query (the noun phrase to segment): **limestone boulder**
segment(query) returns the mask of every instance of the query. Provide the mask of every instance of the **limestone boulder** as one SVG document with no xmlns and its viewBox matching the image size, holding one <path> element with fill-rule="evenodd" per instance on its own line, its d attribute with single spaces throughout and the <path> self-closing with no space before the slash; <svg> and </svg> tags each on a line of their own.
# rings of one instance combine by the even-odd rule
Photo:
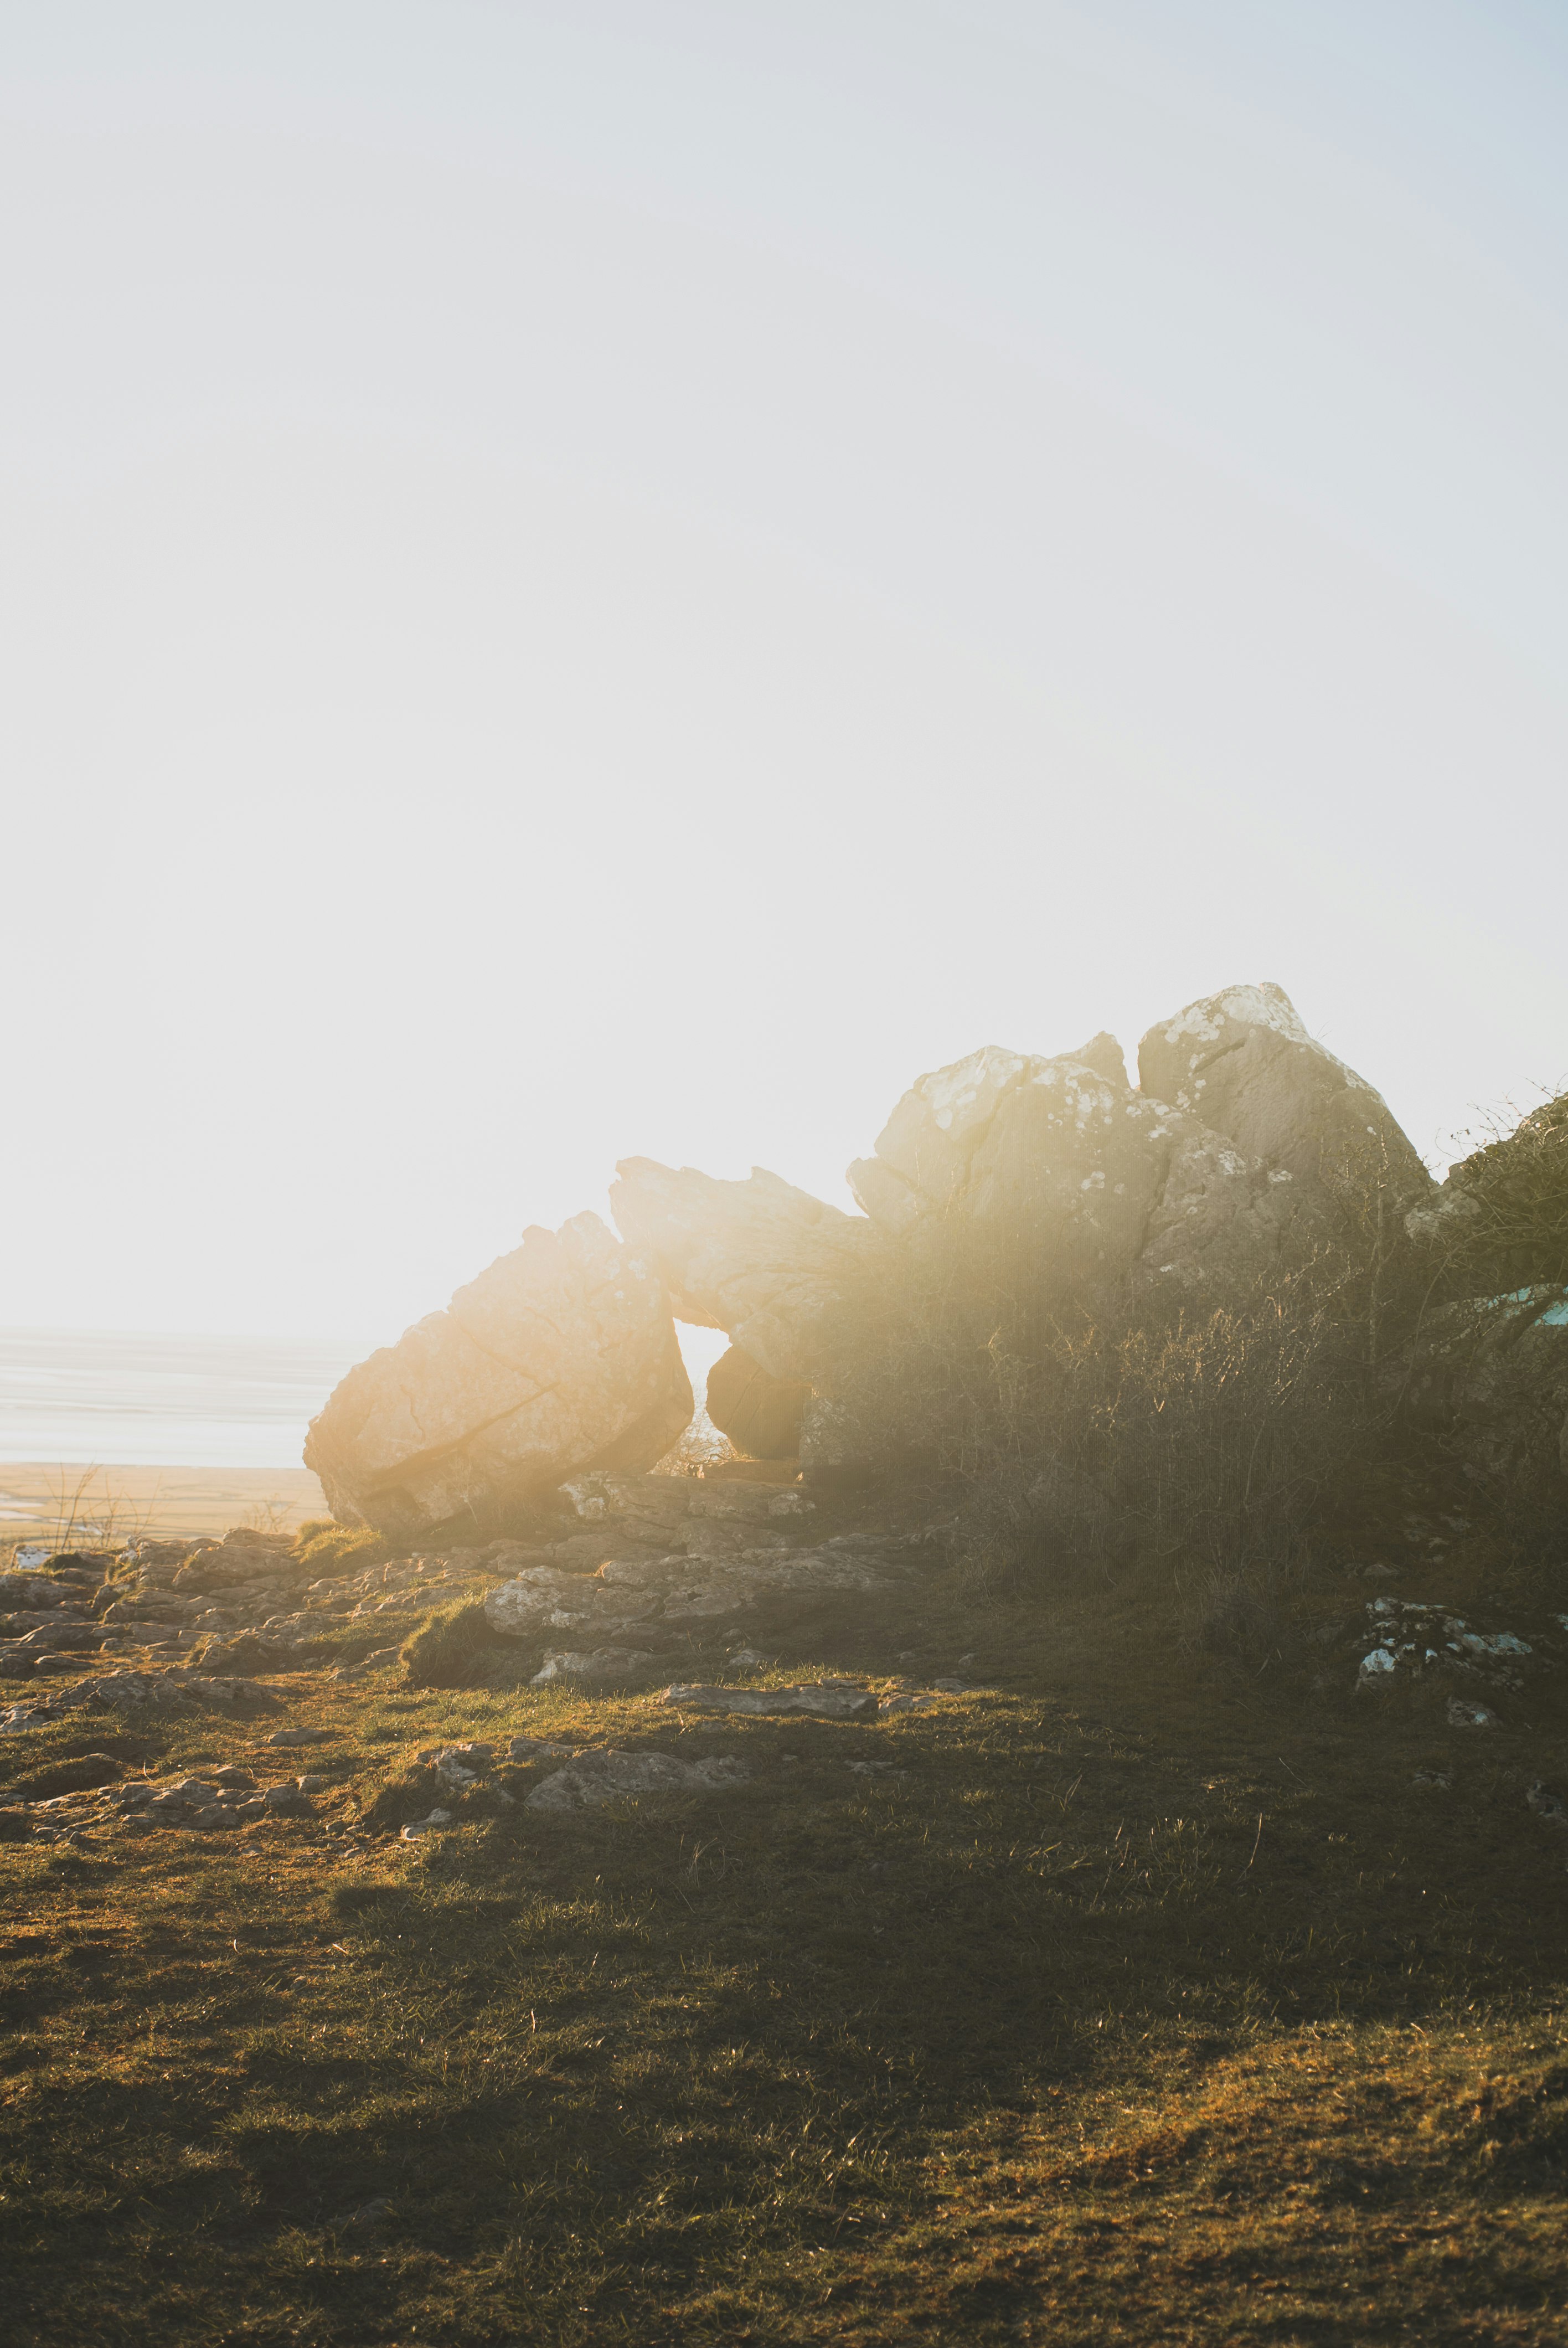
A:
<svg viewBox="0 0 1568 2348">
<path fill-rule="evenodd" d="M 821 1366 L 829 1316 L 881 1245 L 875 1225 L 827 1205 L 760 1168 L 745 1180 L 721 1180 L 692 1169 L 674 1169 L 642 1158 L 621 1161 L 610 1198 L 615 1220 L 629 1243 L 662 1277 L 678 1318 L 724 1331 L 745 1355 L 773 1380 L 810 1382 Z"/>
<path fill-rule="evenodd" d="M 732 1346 L 709 1371 L 704 1406 L 713 1424 L 741 1453 L 758 1460 L 781 1460 L 798 1455 L 804 1415 L 813 1390 L 804 1381 L 774 1378 L 740 1348 Z"/>
<path fill-rule="evenodd" d="M 1369 1084 L 1312 1038 L 1283 989 L 1266 983 L 1236 986 L 1194 1003 L 1152 1027 L 1140 1043 L 1138 1059 L 1141 1086 L 1223 1136 L 1243 1156 L 1289 1174 L 1301 1189 L 1323 1194 L 1346 1181 L 1387 1181 L 1395 1204 L 1407 1210 L 1432 1194 L 1432 1178 L 1384 1101 Z"/>
<path fill-rule="evenodd" d="M 446 1311 L 434 1313 L 348 1373 L 310 1429 L 303 1459 L 320 1478 L 333 1514 L 407 1540 L 463 1528 L 504 1530 L 540 1497 L 573 1476 L 596 1468 L 635 1472 L 653 1466 L 691 1422 L 693 1405 L 663 1282 L 642 1250 L 619 1241 L 596 1215 L 576 1216 L 557 1232 L 532 1227 L 520 1245 L 457 1292 Z"/>
<path fill-rule="evenodd" d="M 1030 1056 L 990 1046 L 921 1079 L 899 1101 L 876 1143 L 875 1157 L 849 1168 L 850 1187 L 870 1220 L 903 1239 L 936 1216 L 987 1231 L 1020 1269 L 1043 1264 L 1075 1281 L 1101 1285 L 1123 1280 L 1193 1282 L 1222 1264 L 1232 1269 L 1268 1262 L 1290 1218 L 1289 1176 L 1258 1164 L 1195 1117 L 1126 1084 L 1113 1040 L 1102 1035 L 1088 1047 L 1094 1058 Z"/>
</svg>

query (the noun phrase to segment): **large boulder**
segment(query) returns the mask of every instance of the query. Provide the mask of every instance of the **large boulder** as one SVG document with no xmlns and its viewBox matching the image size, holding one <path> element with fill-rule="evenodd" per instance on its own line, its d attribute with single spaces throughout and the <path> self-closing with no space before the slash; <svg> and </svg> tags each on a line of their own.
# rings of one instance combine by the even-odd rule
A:
<svg viewBox="0 0 1568 2348">
<path fill-rule="evenodd" d="M 1127 1085 L 1113 1040 L 1101 1035 L 1080 1056 L 1038 1058 L 990 1046 L 921 1079 L 899 1101 L 876 1145 L 876 1156 L 850 1166 L 848 1182 L 867 1216 L 891 1234 L 907 1236 L 937 1220 L 989 1232 L 1002 1256 L 1013 1251 L 1019 1270 L 1042 1265 L 1071 1280 L 1102 1285 L 1127 1278 L 1190 1283 L 1223 1262 L 1232 1269 L 1269 1262 L 1289 1215 L 1289 1176 L 1263 1169 L 1195 1118 Z"/>
<path fill-rule="evenodd" d="M 616 1223 L 637 1252 L 659 1270 L 681 1320 L 724 1330 L 747 1357 L 774 1380 L 809 1382 L 821 1367 L 831 1313 L 867 1266 L 880 1241 L 873 1224 L 827 1205 L 760 1168 L 745 1180 L 717 1179 L 692 1169 L 673 1169 L 642 1158 L 620 1162 L 610 1199 Z"/>
<path fill-rule="evenodd" d="M 1429 1171 L 1378 1093 L 1312 1038 L 1283 989 L 1267 983 L 1236 986 L 1194 1003 L 1151 1028 L 1139 1045 L 1138 1062 L 1142 1087 L 1223 1135 L 1244 1156 L 1288 1173 L 1298 1185 L 1321 1198 L 1348 1185 L 1387 1189 L 1395 1207 L 1407 1209 L 1430 1195 L 1433 1185 Z"/>
<path fill-rule="evenodd" d="M 663 1283 L 641 1251 L 619 1242 L 597 1216 L 585 1212 L 553 1233 L 538 1227 L 437 1312 L 347 1374 L 310 1428 L 303 1458 L 320 1478 L 334 1516 L 364 1521 L 396 1538 L 420 1538 L 462 1527 L 503 1529 L 543 1493 L 590 1468 L 642 1470 L 662 1457 L 692 1419 L 693 1403 Z"/>
<path fill-rule="evenodd" d="M 804 1381 L 774 1378 L 740 1348 L 732 1346 L 709 1371 L 704 1405 L 711 1421 L 740 1452 L 758 1460 L 781 1460 L 798 1455 L 804 1415 L 814 1391 Z"/>
</svg>

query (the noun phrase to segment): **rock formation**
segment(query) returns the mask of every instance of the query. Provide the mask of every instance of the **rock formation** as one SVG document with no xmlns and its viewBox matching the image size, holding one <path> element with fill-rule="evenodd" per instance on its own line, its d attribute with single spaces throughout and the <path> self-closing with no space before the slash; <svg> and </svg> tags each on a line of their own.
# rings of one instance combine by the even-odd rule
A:
<svg viewBox="0 0 1568 2348">
<path fill-rule="evenodd" d="M 693 1402 L 663 1283 L 638 1249 L 618 1242 L 597 1216 L 583 1213 L 552 1233 L 538 1227 L 437 1312 L 348 1373 L 311 1427 L 303 1458 L 321 1478 L 333 1514 L 405 1539 L 466 1523 L 493 1529 L 569 1478 L 589 1468 L 645 1468 L 661 1457 L 691 1421 Z"/>
<path fill-rule="evenodd" d="M 658 1269 L 681 1320 L 724 1330 L 745 1355 L 773 1379 L 808 1382 L 820 1367 L 825 1320 L 879 1243 L 874 1227 L 812 1197 L 762 1169 L 743 1181 L 717 1179 L 692 1169 L 673 1169 L 645 1159 L 621 1161 L 610 1200 L 617 1225 L 638 1252 Z"/>
<path fill-rule="evenodd" d="M 1238 1151 L 1313 1189 L 1367 1176 L 1388 1182 L 1397 1203 L 1407 1208 L 1430 1195 L 1433 1187 L 1426 1167 L 1377 1091 L 1310 1036 L 1287 996 L 1274 983 L 1233 988 L 1194 1003 L 1151 1028 L 1139 1045 L 1138 1062 L 1142 1086 L 1225 1136 Z"/>
<path fill-rule="evenodd" d="M 714 1425 L 755 1458 L 801 1460 L 812 1478 L 853 1468 L 853 1424 L 839 1341 L 846 1307 L 944 1231 L 983 1241 L 989 1276 L 1004 1285 L 1047 1272 L 1087 1290 L 1190 1288 L 1266 1272 L 1287 1242 L 1358 1228 L 1360 1183 L 1419 1225 L 1437 1194 L 1421 1161 L 1377 1092 L 1311 1038 L 1280 988 L 1235 986 L 1187 1006 L 1143 1037 L 1135 1089 L 1115 1038 L 1102 1032 L 1070 1054 L 1040 1058 L 990 1045 L 918 1080 L 897 1104 L 870 1156 L 848 1169 L 860 1216 L 844 1213 L 760 1169 L 740 1182 L 634 1158 L 621 1162 L 610 1197 L 620 1241 L 590 1214 L 552 1234 L 538 1230 L 432 1317 L 348 1375 L 313 1427 L 306 1451 L 335 1512 L 406 1538 L 466 1524 L 503 1530 L 534 1501 L 591 1469 L 640 1470 L 660 1459 L 689 1424 L 692 1404 L 671 1316 L 725 1331 L 732 1347 L 711 1373 L 708 1409 Z M 697 1554 L 712 1534 L 689 1525 L 676 1541 L 658 1504 L 643 1493 L 649 1539 Z"/>
<path fill-rule="evenodd" d="M 875 1158 L 851 1165 L 849 1184 L 868 1217 L 901 1239 L 935 1212 L 990 1227 L 1000 1245 L 1024 1250 L 1029 1263 L 1052 1262 L 1070 1277 L 1107 1283 L 1129 1277 L 1192 1281 L 1222 1252 L 1231 1264 L 1269 1259 L 1287 1217 L 1284 1183 L 1194 1117 L 1133 1089 L 1116 1073 L 1121 1056 L 1112 1038 L 1096 1037 L 1091 1059 L 1030 1057 L 992 1046 L 921 1079 L 899 1101 L 876 1143 Z"/>
</svg>

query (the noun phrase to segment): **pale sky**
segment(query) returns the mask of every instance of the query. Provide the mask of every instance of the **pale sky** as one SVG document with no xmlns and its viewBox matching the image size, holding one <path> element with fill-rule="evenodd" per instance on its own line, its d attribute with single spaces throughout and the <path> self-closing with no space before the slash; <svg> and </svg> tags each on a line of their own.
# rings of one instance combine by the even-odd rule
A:
<svg viewBox="0 0 1568 2348">
<path fill-rule="evenodd" d="M 911 1080 L 986 1043 L 1051 1053 L 1110 1025 L 1130 1049 L 1153 1018 L 1228 982 L 1274 978 L 1437 1160 L 1476 1110 L 1568 1079 L 1568 15 L 1544 0 L 0 0 L 0 770 L 4 776 L 6 1138 L 0 1178 L 0 1323 L 391 1337 L 538 1222 L 603 1206 L 615 1158 L 641 1153 L 733 1175 L 762 1163 L 832 1200 Z"/>
</svg>

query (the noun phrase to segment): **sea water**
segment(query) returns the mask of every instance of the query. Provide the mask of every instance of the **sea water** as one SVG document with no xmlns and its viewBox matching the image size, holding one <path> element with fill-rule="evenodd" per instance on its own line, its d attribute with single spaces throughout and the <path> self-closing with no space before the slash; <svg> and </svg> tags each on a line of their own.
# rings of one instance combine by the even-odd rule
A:
<svg viewBox="0 0 1568 2348">
<path fill-rule="evenodd" d="M 0 1461 L 143 1466 L 176 1465 L 265 1468 L 297 1468 L 308 1424 L 346 1370 L 373 1349 L 372 1342 L 75 1331 L 0 1329 Z"/>
</svg>

